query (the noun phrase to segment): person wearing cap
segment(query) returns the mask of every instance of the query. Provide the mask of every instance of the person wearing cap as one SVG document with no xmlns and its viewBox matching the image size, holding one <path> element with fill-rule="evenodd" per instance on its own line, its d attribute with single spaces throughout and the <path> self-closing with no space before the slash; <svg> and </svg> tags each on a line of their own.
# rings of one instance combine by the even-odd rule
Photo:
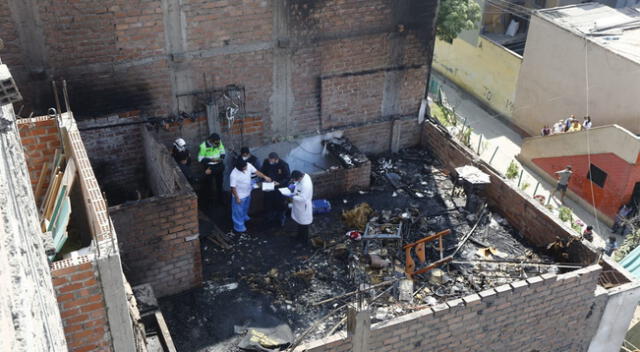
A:
<svg viewBox="0 0 640 352">
<path fill-rule="evenodd" d="M 267 182 L 273 181 L 261 172 L 256 170 L 254 166 L 241 159 L 236 161 L 235 166 L 230 175 L 230 184 L 232 196 L 231 206 L 233 227 L 234 231 L 239 234 L 244 234 L 247 230 L 244 222 L 250 220 L 248 215 L 251 199 L 251 192 L 253 188 L 253 184 L 250 176 L 255 173 Z"/>
<path fill-rule="evenodd" d="M 257 169 L 261 169 L 260 164 L 256 156 L 252 155 L 249 148 L 245 146 L 243 147 L 242 147 L 240 151 L 240 156 L 237 158 L 243 160 L 249 163 L 255 167 Z"/>
<path fill-rule="evenodd" d="M 291 196 L 292 200 L 292 210 L 291 217 L 298 225 L 297 234 L 299 241 L 307 241 L 309 234 L 309 226 L 313 220 L 312 198 L 313 196 L 313 185 L 310 176 L 295 169 L 291 174 L 291 178 L 294 182 L 294 189 Z"/>
<path fill-rule="evenodd" d="M 212 191 L 214 180 L 218 195 L 218 199 L 222 202 L 222 187 L 224 171 L 224 163 L 222 162 L 226 154 L 224 146 L 222 143 L 218 134 L 212 133 L 199 147 L 198 160 L 203 166 L 205 170 L 203 179 L 204 197 L 210 199 L 212 196 Z"/>
<path fill-rule="evenodd" d="M 185 141 L 181 138 L 177 138 L 173 144 L 172 152 L 172 156 L 185 176 L 189 182 L 192 182 L 191 163 L 191 157 Z"/>
<path fill-rule="evenodd" d="M 281 159 L 277 153 L 271 152 L 264 161 L 261 170 L 261 172 L 271 178 L 275 184 L 276 187 L 284 187 L 289 184 L 290 176 L 290 171 L 288 163 Z M 267 209 L 267 221 L 276 225 L 283 226 L 286 219 L 286 212 L 287 208 L 284 198 L 281 193 L 276 190 L 272 191 L 268 191 L 264 193 L 264 208 Z"/>
<path fill-rule="evenodd" d="M 568 186 L 569 181 L 572 175 L 572 165 L 567 165 L 565 169 L 555 172 L 558 176 L 558 182 L 554 190 L 551 195 L 552 198 L 558 190 L 560 191 L 561 197 L 560 201 L 564 204 L 564 197 L 566 193 Z"/>
</svg>

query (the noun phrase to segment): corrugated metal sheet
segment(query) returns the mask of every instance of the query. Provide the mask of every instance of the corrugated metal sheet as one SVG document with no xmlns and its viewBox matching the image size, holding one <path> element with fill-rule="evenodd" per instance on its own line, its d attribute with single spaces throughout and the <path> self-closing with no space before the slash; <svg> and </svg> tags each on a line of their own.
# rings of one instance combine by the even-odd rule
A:
<svg viewBox="0 0 640 352">
<path fill-rule="evenodd" d="M 639 246 L 628 254 L 620 263 L 626 270 L 633 274 L 636 278 L 640 278 L 640 246 Z"/>
</svg>

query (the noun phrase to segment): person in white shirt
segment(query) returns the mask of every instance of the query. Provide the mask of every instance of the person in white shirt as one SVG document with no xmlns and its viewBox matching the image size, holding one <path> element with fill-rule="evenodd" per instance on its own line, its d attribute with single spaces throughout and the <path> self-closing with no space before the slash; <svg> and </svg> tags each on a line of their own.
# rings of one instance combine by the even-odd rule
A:
<svg viewBox="0 0 640 352">
<path fill-rule="evenodd" d="M 259 171 L 251 164 L 241 159 L 236 161 L 235 167 L 230 174 L 230 184 L 232 196 L 232 200 L 231 204 L 233 227 L 234 231 L 239 234 L 244 234 L 247 230 L 244 222 L 250 219 L 248 215 L 251 199 L 251 192 L 253 187 L 251 178 L 251 174 L 255 174 L 262 178 L 267 182 L 271 182 L 271 179 Z"/>
<path fill-rule="evenodd" d="M 309 235 L 309 226 L 313 220 L 312 198 L 313 196 L 313 185 L 310 176 L 295 169 L 291 174 L 292 179 L 295 183 L 295 187 L 292 196 L 292 218 L 298 225 L 297 235 L 299 240 L 306 241 Z"/>
<path fill-rule="evenodd" d="M 590 116 L 585 116 L 584 119 L 583 124 L 583 128 L 586 129 L 590 129 L 592 126 L 592 124 Z"/>
<path fill-rule="evenodd" d="M 564 120 L 558 120 L 560 121 L 553 125 L 553 129 L 552 134 L 559 134 L 564 132 L 564 127 L 565 125 Z"/>
</svg>

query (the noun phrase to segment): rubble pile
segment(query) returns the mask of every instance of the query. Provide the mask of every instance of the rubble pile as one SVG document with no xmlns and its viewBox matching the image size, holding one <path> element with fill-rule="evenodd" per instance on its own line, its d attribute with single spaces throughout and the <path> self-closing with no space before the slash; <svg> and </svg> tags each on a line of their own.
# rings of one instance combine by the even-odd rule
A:
<svg viewBox="0 0 640 352">
<path fill-rule="evenodd" d="M 360 152 L 356 146 L 352 144 L 349 140 L 343 137 L 338 138 L 334 137 L 323 142 L 327 150 L 336 157 L 344 168 L 352 168 L 357 167 L 369 160 L 364 154 Z"/>
</svg>

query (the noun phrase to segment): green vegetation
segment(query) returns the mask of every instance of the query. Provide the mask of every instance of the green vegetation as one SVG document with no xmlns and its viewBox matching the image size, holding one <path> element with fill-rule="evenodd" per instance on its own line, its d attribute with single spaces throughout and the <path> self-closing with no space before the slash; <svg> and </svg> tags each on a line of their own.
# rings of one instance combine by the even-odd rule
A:
<svg viewBox="0 0 640 352">
<path fill-rule="evenodd" d="M 559 217 L 561 221 L 566 222 L 572 221 L 573 217 L 572 215 L 572 211 L 568 208 L 563 206 L 558 209 Z"/>
<path fill-rule="evenodd" d="M 582 234 L 582 225 L 576 222 L 571 222 L 571 225 L 572 229 L 573 229 L 580 234 Z"/>
<path fill-rule="evenodd" d="M 441 0 L 437 17 L 436 30 L 436 34 L 439 39 L 446 41 L 450 43 L 456 38 L 461 31 L 471 29 L 477 28 L 477 24 L 481 18 L 481 10 L 479 5 L 476 0 Z"/>
<path fill-rule="evenodd" d="M 621 246 L 615 251 L 613 256 L 614 260 L 619 261 L 623 259 L 626 256 L 633 250 L 639 246 L 640 246 L 640 230 L 635 230 L 637 231 L 633 231 L 626 236 Z"/>
<path fill-rule="evenodd" d="M 521 189 L 521 190 L 525 191 L 527 189 L 531 186 L 531 184 L 527 182 L 523 182 L 520 187 Z"/>
<path fill-rule="evenodd" d="M 466 146 L 470 148 L 471 148 L 471 140 L 470 140 L 473 129 L 470 127 L 465 127 L 463 124 L 462 129 L 458 134 L 458 137 L 461 142 Z"/>
<path fill-rule="evenodd" d="M 520 169 L 517 163 L 513 160 L 512 160 L 508 167 L 508 168 L 505 175 L 506 178 L 512 180 L 519 176 Z"/>
<path fill-rule="evenodd" d="M 441 105 L 439 104 L 435 104 L 435 103 L 430 105 L 431 115 L 437 119 L 443 126 L 448 127 L 454 125 L 449 120 L 449 114 L 448 110 Z"/>
</svg>

